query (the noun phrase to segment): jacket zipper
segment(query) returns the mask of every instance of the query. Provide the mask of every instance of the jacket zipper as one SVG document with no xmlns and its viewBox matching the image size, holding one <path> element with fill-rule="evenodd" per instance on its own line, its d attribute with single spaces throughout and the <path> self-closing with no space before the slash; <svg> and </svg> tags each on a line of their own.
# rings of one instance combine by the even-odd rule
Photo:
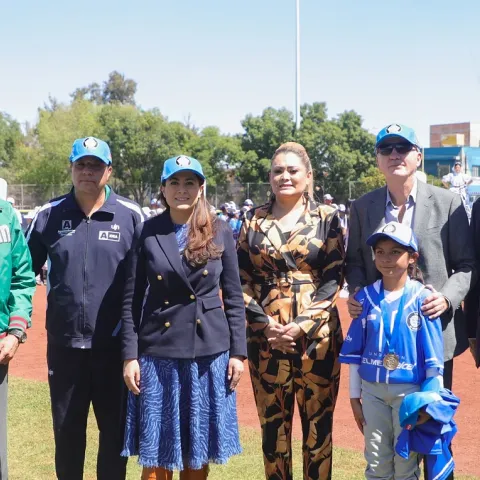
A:
<svg viewBox="0 0 480 480">
<path fill-rule="evenodd" d="M 86 335 L 85 334 L 86 321 L 85 318 L 86 317 L 85 312 L 85 308 L 87 292 L 86 282 L 87 280 L 87 259 L 88 253 L 89 237 L 89 233 L 90 217 L 86 217 L 86 242 L 84 258 L 83 281 L 83 300 L 82 298 L 83 321 L 82 336 Z"/>
</svg>

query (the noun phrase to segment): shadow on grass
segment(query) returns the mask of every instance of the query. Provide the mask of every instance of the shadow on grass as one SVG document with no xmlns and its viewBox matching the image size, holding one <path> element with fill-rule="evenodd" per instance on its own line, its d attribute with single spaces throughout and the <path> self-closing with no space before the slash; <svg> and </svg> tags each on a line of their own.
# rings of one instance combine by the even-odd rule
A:
<svg viewBox="0 0 480 480">
<path fill-rule="evenodd" d="M 9 458 L 10 480 L 49 480 L 55 478 L 54 467 L 54 451 L 48 385 L 44 383 L 9 377 Z M 212 465 L 209 480 L 260 480 L 264 478 L 260 439 L 259 431 L 244 426 L 241 431 L 243 454 L 232 458 L 227 465 Z M 359 452 L 336 448 L 334 452 L 333 480 L 360 480 L 364 478 L 364 458 Z M 95 466 L 98 443 L 98 434 L 94 416 L 92 411 L 89 420 L 86 460 L 84 479 L 95 480 Z M 302 476 L 301 444 L 297 441 L 293 444 L 294 454 L 294 479 L 300 480 Z M 132 458 L 128 465 L 127 480 L 140 479 L 141 467 L 137 465 L 136 459 Z M 456 480 L 478 480 L 477 477 L 456 476 Z"/>
</svg>

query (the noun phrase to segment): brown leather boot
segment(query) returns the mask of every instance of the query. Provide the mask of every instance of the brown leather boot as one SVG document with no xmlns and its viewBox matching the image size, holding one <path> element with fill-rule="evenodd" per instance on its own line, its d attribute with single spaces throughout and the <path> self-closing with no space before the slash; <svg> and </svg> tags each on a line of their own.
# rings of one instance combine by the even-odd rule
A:
<svg viewBox="0 0 480 480">
<path fill-rule="evenodd" d="M 210 466 L 206 465 L 199 470 L 195 470 L 188 468 L 180 472 L 180 480 L 206 480 L 208 476 L 209 471 L 209 467 Z"/>
<path fill-rule="evenodd" d="M 142 475 L 141 480 L 172 480 L 173 476 L 173 472 L 160 467 L 153 468 L 143 467 Z"/>
</svg>

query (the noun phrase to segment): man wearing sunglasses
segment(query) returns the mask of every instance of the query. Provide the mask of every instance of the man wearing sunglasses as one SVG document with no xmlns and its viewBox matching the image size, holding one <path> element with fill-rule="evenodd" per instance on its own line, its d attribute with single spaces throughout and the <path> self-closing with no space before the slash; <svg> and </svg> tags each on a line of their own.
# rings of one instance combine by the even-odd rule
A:
<svg viewBox="0 0 480 480">
<path fill-rule="evenodd" d="M 346 278 L 351 296 L 348 301 L 349 314 L 354 318 L 361 314 L 362 307 L 352 296 L 359 288 L 372 283 L 380 277 L 374 265 L 371 250 L 366 243 L 366 239 L 383 224 L 393 221 L 399 222 L 412 227 L 419 241 L 419 265 L 426 283 L 432 286 L 432 292 L 425 300 L 422 308 L 425 315 L 432 319 L 441 317 L 444 343 L 444 384 L 446 388 L 452 389 L 453 358 L 464 352 L 469 346 L 466 330 L 464 314 L 460 305 L 469 290 L 472 279 L 475 275 L 475 256 L 467 216 L 460 197 L 446 190 L 418 181 L 415 175 L 422 158 L 420 145 L 413 129 L 399 124 L 393 124 L 383 128 L 377 136 L 375 150 L 378 167 L 385 178 L 386 186 L 368 193 L 352 204 L 350 215 L 350 229 L 346 263 Z"/>
</svg>

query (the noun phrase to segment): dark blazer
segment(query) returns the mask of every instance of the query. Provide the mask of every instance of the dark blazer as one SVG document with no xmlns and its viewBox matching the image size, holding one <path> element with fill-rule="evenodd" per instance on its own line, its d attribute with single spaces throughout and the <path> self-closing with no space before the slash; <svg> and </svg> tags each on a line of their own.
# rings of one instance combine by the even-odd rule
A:
<svg viewBox="0 0 480 480">
<path fill-rule="evenodd" d="M 467 216 L 459 195 L 418 181 L 417 197 L 414 212 L 414 231 L 419 241 L 419 266 L 422 271 L 426 284 L 431 284 L 436 290 L 440 291 L 450 300 L 452 308 L 441 316 L 444 340 L 444 349 L 445 361 L 449 360 L 465 351 L 468 346 L 466 323 L 461 304 L 475 277 L 475 261 L 473 245 L 469 229 Z M 356 287 L 373 283 L 380 276 L 374 265 L 371 248 L 366 243 L 367 238 L 385 222 L 386 186 L 366 194 L 354 202 L 351 209 L 349 239 L 346 264 L 346 276 L 351 292 Z"/>
<path fill-rule="evenodd" d="M 135 359 L 142 355 L 150 355 L 159 357 L 192 359 L 230 350 L 230 356 L 236 355 L 246 357 L 246 341 L 245 312 L 235 246 L 231 228 L 224 221 L 217 219 L 216 243 L 224 248 L 221 258 L 208 261 L 205 266 L 195 268 L 188 264 L 180 253 L 170 215 L 168 211 L 148 220 L 136 229 L 127 269 L 127 278 L 123 304 L 122 327 L 122 353 L 124 359 Z M 220 288 L 222 288 L 224 311 L 220 295 Z"/>
<path fill-rule="evenodd" d="M 467 319 L 468 334 L 469 338 L 477 338 L 476 364 L 478 368 L 480 365 L 480 324 L 479 320 L 480 314 L 480 281 L 477 277 L 476 285 L 471 290 L 465 300 L 465 308 Z M 480 272 L 480 200 L 477 200 L 473 205 L 471 219 L 471 227 L 475 250 L 477 272 Z"/>
</svg>

